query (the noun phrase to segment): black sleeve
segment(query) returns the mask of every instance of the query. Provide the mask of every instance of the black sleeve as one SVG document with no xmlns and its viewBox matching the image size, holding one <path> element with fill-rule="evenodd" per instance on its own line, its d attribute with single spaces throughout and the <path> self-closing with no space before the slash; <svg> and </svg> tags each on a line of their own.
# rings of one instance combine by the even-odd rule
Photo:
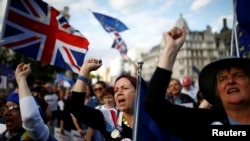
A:
<svg viewBox="0 0 250 141">
<path fill-rule="evenodd" d="M 171 72 L 160 68 L 157 68 L 154 73 L 149 83 L 146 97 L 144 100 L 144 107 L 152 119 L 154 119 L 159 126 L 170 131 L 179 136 L 188 136 L 190 132 L 191 133 L 198 129 L 199 128 L 195 128 L 195 123 L 199 123 L 197 122 L 200 121 L 199 116 L 197 116 L 198 111 L 198 109 L 190 108 L 182 107 L 184 106 L 175 105 L 165 100 L 165 97 L 166 89 L 171 79 Z"/>
<path fill-rule="evenodd" d="M 163 100 L 165 96 L 166 90 L 167 87 L 170 81 L 172 72 L 162 69 L 157 67 L 157 68 L 152 76 L 148 86 L 147 94 L 145 99 L 146 103 L 150 103 L 156 101 Z"/>
<path fill-rule="evenodd" d="M 105 124 L 104 117 L 100 110 L 88 107 L 89 106 L 84 105 L 84 103 L 85 93 L 74 92 L 73 90 L 70 101 L 70 110 L 71 114 L 73 114 L 78 120 L 79 121 L 86 125 L 95 129 L 101 130 L 101 131 L 105 130 L 106 126 Z"/>
</svg>

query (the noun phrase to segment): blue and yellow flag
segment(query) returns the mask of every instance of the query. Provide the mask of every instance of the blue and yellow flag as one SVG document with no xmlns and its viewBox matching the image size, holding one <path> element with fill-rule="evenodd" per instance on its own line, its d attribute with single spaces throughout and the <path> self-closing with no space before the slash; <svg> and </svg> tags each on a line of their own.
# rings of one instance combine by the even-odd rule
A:
<svg viewBox="0 0 250 141">
<path fill-rule="evenodd" d="M 238 35 L 239 51 L 240 57 L 241 57 L 245 56 L 243 55 L 250 52 L 250 20 L 249 16 L 250 10 L 250 1 L 248 0 L 236 0 L 236 15 L 238 23 L 237 31 Z"/>
<path fill-rule="evenodd" d="M 135 112 L 139 112 L 138 117 L 138 123 L 136 123 L 138 127 L 137 132 L 136 130 L 137 136 L 137 140 L 140 141 L 183 141 L 183 139 L 174 135 L 168 131 L 164 129 L 161 128 L 149 115 L 144 108 L 143 103 L 144 100 L 146 95 L 147 88 L 147 84 L 143 78 L 141 78 L 140 94 L 139 99 L 139 111 L 133 111 Z M 134 134 L 133 136 L 135 136 Z"/>
<path fill-rule="evenodd" d="M 103 27 L 105 31 L 109 33 L 109 32 L 113 32 L 112 31 L 108 29 L 112 28 L 114 29 L 118 32 L 121 32 L 127 30 L 128 28 L 124 23 L 117 19 L 106 15 L 95 12 L 92 12 L 95 17 L 100 23 Z"/>
</svg>

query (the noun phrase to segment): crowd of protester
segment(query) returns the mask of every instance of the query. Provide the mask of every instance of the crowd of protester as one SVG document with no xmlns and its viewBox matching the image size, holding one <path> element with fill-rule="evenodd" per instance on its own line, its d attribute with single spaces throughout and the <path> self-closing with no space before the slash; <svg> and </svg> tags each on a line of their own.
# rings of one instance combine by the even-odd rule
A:
<svg viewBox="0 0 250 141">
<path fill-rule="evenodd" d="M 129 75 L 121 75 L 116 81 L 118 86 L 114 85 L 114 87 L 108 82 L 102 81 L 100 80 L 93 84 L 89 82 L 78 87 L 87 87 L 84 90 L 84 98 L 80 95 L 76 98 L 79 102 L 76 101 L 74 97 L 72 102 L 72 94 L 80 93 L 72 87 L 65 87 L 61 84 L 38 80 L 34 80 L 31 74 L 27 78 L 27 84 L 31 94 L 35 98 L 37 103 L 41 109 L 40 114 L 45 125 L 47 125 L 49 132 L 58 140 L 64 140 L 63 137 L 58 136 L 55 129 L 59 129 L 61 136 L 71 136 L 70 134 L 65 134 L 65 132 L 70 133 L 72 130 L 78 132 L 78 140 L 91 141 L 118 140 L 122 138 L 127 138 L 132 139 L 132 132 L 134 104 L 136 85 L 136 78 Z M 120 136 L 114 137 L 110 136 L 111 132 L 114 130 L 118 123 L 114 123 L 107 125 L 105 120 L 112 120 L 112 117 L 106 112 L 111 110 L 115 111 L 117 120 L 121 126 L 124 126 L 123 133 L 118 130 Z M 5 125 L 4 118 L 4 107 L 6 106 L 5 102 L 11 94 L 16 93 L 16 98 L 18 98 L 19 89 L 17 84 L 15 84 L 15 90 L 6 95 L 6 92 L 2 92 L 2 96 L 0 100 L 1 108 L 0 113 L 1 123 Z M 186 96 L 196 105 L 193 99 L 185 93 L 181 93 L 182 85 L 179 79 L 178 81 L 179 87 L 176 91 Z M 131 94 L 125 94 L 122 96 L 118 91 L 124 91 L 130 87 L 134 89 L 127 91 Z M 166 95 L 170 95 L 176 98 L 171 91 L 168 94 L 166 90 Z M 91 111 L 94 109 L 101 111 L 93 114 Z M 82 83 L 83 81 L 78 79 L 76 82 Z M 103 123 L 100 123 L 100 119 L 103 119 L 103 115 L 104 117 Z M 110 128 L 107 132 L 106 126 L 110 126 Z M 177 88 L 172 88 L 172 92 Z M 87 74 L 85 78 L 89 78 Z M 75 110 L 71 110 L 72 106 Z M 124 119 L 126 115 L 128 119 Z M 75 85 L 74 87 L 77 87 L 77 83 Z M 191 106 L 196 108 L 198 106 Z M 67 139 L 70 140 L 70 137 Z"/>
<path fill-rule="evenodd" d="M 137 78 L 128 74 L 123 74 L 117 78 L 113 84 L 103 81 L 98 81 L 93 85 L 89 79 L 89 75 L 98 69 L 102 66 L 102 59 L 90 58 L 83 63 L 75 83 L 70 87 L 65 87 L 61 84 L 37 80 L 32 77 L 32 64 L 20 63 L 17 67 L 15 73 L 16 81 L 14 90 L 7 93 L 1 92 L 0 103 L 0 124 L 7 126 L 0 134 L 0 141 L 33 140 L 45 141 L 62 140 L 71 140 L 72 132 L 79 140 L 88 141 L 109 141 L 132 140 L 134 120 L 135 101 L 137 86 Z M 175 78 L 171 78 L 172 69 L 176 55 L 184 43 L 185 39 L 185 29 L 174 28 L 170 31 L 165 33 L 164 37 L 167 42 L 162 55 L 158 66 L 149 83 L 149 88 L 144 105 L 151 117 L 160 125 L 180 137 L 190 139 L 190 134 L 198 132 L 200 126 L 207 125 L 205 122 L 198 122 L 200 117 L 197 113 L 201 114 L 203 118 L 210 122 L 222 118 L 215 115 L 220 115 L 229 120 L 226 124 L 232 123 L 249 124 L 249 119 L 245 114 L 245 120 L 233 115 L 234 110 L 222 97 L 219 104 L 213 101 L 206 90 L 204 83 L 199 82 L 200 86 L 194 85 L 194 81 L 189 75 L 180 80 Z M 233 66 L 227 66 L 221 69 L 219 74 L 213 74 L 220 79 L 210 83 L 216 85 L 231 75 L 227 73 L 236 71 L 230 82 L 236 85 L 237 81 L 244 76 L 248 77 L 248 83 L 250 83 L 249 72 L 245 72 L 241 65 L 233 64 Z M 235 85 L 230 92 L 240 91 Z M 221 110 L 222 107 L 226 107 L 226 110 Z M 214 110 L 219 107 L 220 110 Z M 202 89 L 198 88 L 202 85 Z M 200 124 L 193 124 L 196 122 Z"/>
</svg>

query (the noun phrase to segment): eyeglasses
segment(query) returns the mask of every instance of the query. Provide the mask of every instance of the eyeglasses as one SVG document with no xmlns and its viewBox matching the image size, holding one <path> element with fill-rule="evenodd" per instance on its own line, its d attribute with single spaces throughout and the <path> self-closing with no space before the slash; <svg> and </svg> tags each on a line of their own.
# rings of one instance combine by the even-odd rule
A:
<svg viewBox="0 0 250 141">
<path fill-rule="evenodd" d="M 10 111 L 10 112 L 19 110 L 19 106 L 17 105 L 13 105 L 9 106 L 4 106 L 4 111 Z"/>
<path fill-rule="evenodd" d="M 99 91 L 103 90 L 103 88 L 94 88 L 94 91 Z"/>
</svg>

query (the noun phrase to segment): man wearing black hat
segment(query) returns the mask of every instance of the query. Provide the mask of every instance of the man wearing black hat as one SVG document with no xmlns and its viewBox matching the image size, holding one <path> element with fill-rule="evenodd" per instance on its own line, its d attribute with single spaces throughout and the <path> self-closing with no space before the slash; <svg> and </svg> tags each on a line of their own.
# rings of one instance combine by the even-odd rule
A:
<svg viewBox="0 0 250 141">
<path fill-rule="evenodd" d="M 173 66 L 177 55 L 184 43 L 186 35 L 186 29 L 175 27 L 168 32 L 164 33 L 164 37 L 166 44 L 158 65 L 150 81 L 146 97 L 144 101 L 144 107 L 152 118 L 163 128 L 186 140 L 200 140 L 200 136 L 206 137 L 229 136 L 243 137 L 250 136 L 250 68 L 250 59 L 246 59 L 234 57 L 230 57 L 213 62 L 204 67 L 199 76 L 199 83 L 200 91 L 208 102 L 213 105 L 212 109 L 187 108 L 172 104 L 164 100 L 165 94 L 165 89 L 168 85 L 171 78 Z M 216 125 L 225 125 L 223 126 L 214 126 Z M 237 126 L 231 126 L 233 125 L 239 125 Z M 243 125 L 245 126 L 238 126 Z"/>
</svg>

